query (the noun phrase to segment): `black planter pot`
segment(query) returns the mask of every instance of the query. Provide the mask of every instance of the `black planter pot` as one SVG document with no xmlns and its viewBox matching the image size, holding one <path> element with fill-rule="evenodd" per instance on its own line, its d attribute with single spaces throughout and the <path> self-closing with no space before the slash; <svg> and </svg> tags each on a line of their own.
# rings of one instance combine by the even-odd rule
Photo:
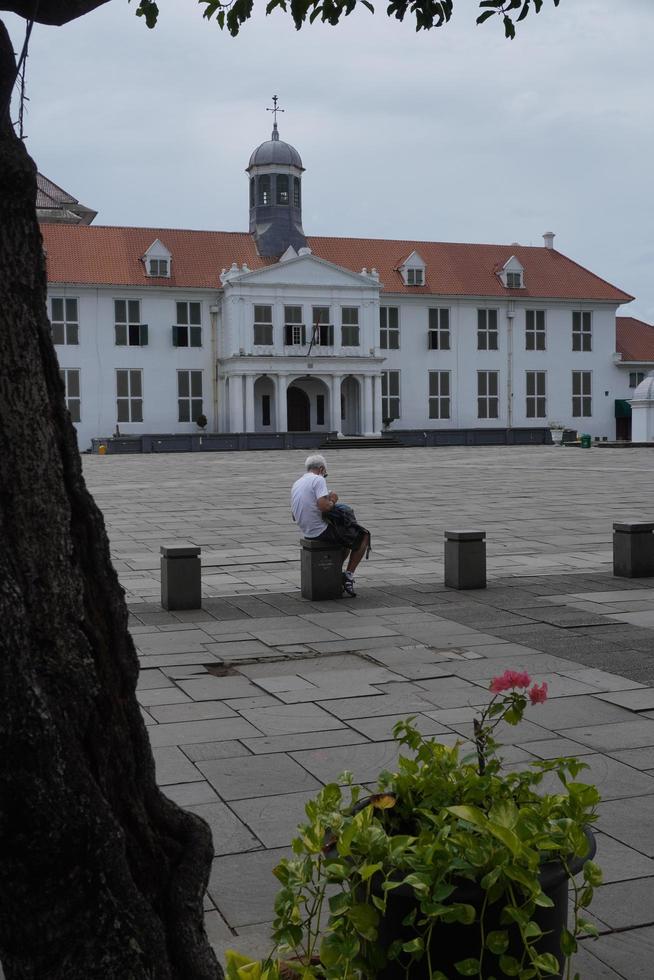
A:
<svg viewBox="0 0 654 980">
<path fill-rule="evenodd" d="M 560 862 L 551 862 L 543 865 L 539 877 L 543 891 L 554 903 L 551 908 L 537 907 L 534 916 L 544 935 L 535 945 L 538 952 L 554 954 L 559 963 L 558 980 L 563 977 L 564 959 L 560 946 L 560 938 L 568 918 L 568 875 Z M 454 964 L 469 957 L 478 958 L 480 953 L 480 934 L 478 921 L 471 926 L 455 923 L 437 923 L 432 933 L 430 948 L 432 970 L 441 970 L 448 977 L 459 977 Z M 398 939 L 405 943 L 416 937 L 416 931 L 410 926 L 403 925 L 403 921 L 417 905 L 417 899 L 410 886 L 403 885 L 388 893 L 387 910 L 379 929 L 379 945 L 385 950 Z M 509 934 L 509 947 L 506 954 L 522 959 L 523 947 L 517 926 L 501 925 L 500 917 L 504 901 L 485 908 L 485 933 L 499 929 L 507 929 Z M 485 893 L 475 882 L 464 882 L 453 894 L 449 901 L 470 904 L 480 913 Z M 405 976 L 404 969 L 409 958 L 390 964 L 377 975 L 377 980 L 395 980 Z M 499 957 L 485 950 L 483 960 L 483 977 L 504 976 L 499 966 Z M 406 976 L 412 980 L 429 980 L 430 976 L 426 954 L 422 960 L 412 965 Z M 590 850 L 586 856 L 571 863 L 570 870 L 574 875 L 579 872 L 586 860 L 592 859 L 596 850 L 596 841 L 590 829 L 585 828 Z"/>
</svg>

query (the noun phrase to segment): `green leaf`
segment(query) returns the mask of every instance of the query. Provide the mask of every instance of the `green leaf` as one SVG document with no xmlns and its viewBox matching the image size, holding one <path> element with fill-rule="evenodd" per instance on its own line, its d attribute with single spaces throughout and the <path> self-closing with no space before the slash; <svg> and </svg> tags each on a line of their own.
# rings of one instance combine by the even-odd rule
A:
<svg viewBox="0 0 654 980">
<path fill-rule="evenodd" d="M 561 937 L 560 943 L 562 951 L 567 958 L 577 951 L 577 941 L 571 932 L 566 928 L 564 928 Z"/>
<path fill-rule="evenodd" d="M 366 939 L 374 942 L 377 938 L 377 928 L 380 916 L 378 911 L 374 906 L 364 903 L 358 903 L 351 908 L 347 914 L 349 919 L 353 924 L 359 933 Z"/>
<path fill-rule="evenodd" d="M 351 893 L 347 892 L 341 892 L 335 895 L 334 895 L 329 898 L 329 908 L 332 915 L 341 915 L 347 912 L 351 905 L 352 899 Z"/>
<path fill-rule="evenodd" d="M 506 976 L 519 976 L 521 968 L 519 961 L 514 957 L 507 955 L 502 955 L 500 958 L 500 968 Z"/>
<path fill-rule="evenodd" d="M 497 955 L 505 953 L 509 943 L 508 931 L 504 930 L 495 930 L 488 933 L 486 937 L 486 947 L 492 952 Z"/>
<path fill-rule="evenodd" d="M 468 958 L 454 964 L 457 971 L 460 975 L 467 976 L 474 976 L 479 974 L 480 964 L 478 959 L 474 958 Z"/>
<path fill-rule="evenodd" d="M 358 869 L 358 872 L 363 882 L 366 881 L 383 867 L 381 861 L 374 864 L 365 864 Z"/>
<path fill-rule="evenodd" d="M 477 17 L 476 22 L 477 25 L 481 25 L 487 20 L 495 15 L 496 12 L 493 10 L 486 10 L 481 14 Z"/>
<path fill-rule="evenodd" d="M 410 954 L 417 953 L 422 953 L 424 950 L 424 942 L 421 938 L 417 937 L 403 944 L 401 948 L 405 952 Z"/>
<path fill-rule="evenodd" d="M 555 956 L 550 953 L 542 953 L 532 960 L 533 965 L 538 969 L 547 973 L 557 976 L 559 975 L 560 970 L 558 962 Z"/>
</svg>

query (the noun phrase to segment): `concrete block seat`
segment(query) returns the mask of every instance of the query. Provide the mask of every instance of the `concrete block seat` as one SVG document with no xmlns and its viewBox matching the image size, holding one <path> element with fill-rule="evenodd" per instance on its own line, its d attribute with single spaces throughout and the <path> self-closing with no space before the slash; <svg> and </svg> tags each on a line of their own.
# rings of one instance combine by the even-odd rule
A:
<svg viewBox="0 0 654 980">
<path fill-rule="evenodd" d="M 332 541 L 321 540 L 314 538 L 302 538 L 300 542 L 301 552 L 301 593 L 303 598 L 314 600 L 338 599 L 343 595 L 342 578 L 342 567 L 346 551 L 338 544 Z"/>
<path fill-rule="evenodd" d="M 654 577 L 654 522 L 632 521 L 613 522 L 613 575 L 619 577 Z"/>
</svg>

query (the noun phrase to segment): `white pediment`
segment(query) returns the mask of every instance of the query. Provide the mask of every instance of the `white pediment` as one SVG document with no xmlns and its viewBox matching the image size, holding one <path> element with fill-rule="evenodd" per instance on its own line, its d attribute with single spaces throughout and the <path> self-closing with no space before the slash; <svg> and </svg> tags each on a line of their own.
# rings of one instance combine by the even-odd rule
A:
<svg viewBox="0 0 654 980">
<path fill-rule="evenodd" d="M 331 263 L 312 254 L 301 254 L 296 257 L 291 257 L 286 254 L 279 263 L 241 275 L 231 281 L 240 285 L 292 286 L 353 287 L 379 289 L 379 281 L 372 273 L 360 274 Z"/>
</svg>

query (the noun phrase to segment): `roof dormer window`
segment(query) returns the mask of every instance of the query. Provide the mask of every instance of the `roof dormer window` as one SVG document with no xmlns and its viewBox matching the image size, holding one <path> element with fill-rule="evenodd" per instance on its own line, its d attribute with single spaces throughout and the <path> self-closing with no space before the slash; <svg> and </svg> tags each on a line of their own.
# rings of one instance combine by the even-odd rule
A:
<svg viewBox="0 0 654 980">
<path fill-rule="evenodd" d="M 396 267 L 402 277 L 403 281 L 406 286 L 424 286 L 426 275 L 426 265 L 422 257 L 415 249 L 400 265 Z"/>
<path fill-rule="evenodd" d="M 142 257 L 144 264 L 147 277 L 160 278 L 170 278 L 171 274 L 172 255 L 165 245 L 157 238 L 150 246 Z"/>
<path fill-rule="evenodd" d="M 496 272 L 505 288 L 512 289 L 520 289 L 524 288 L 524 270 L 522 265 L 513 254 L 504 264 L 500 269 L 496 268 Z"/>
<path fill-rule="evenodd" d="M 158 259 L 149 259 L 148 266 L 148 275 L 154 277 L 169 277 L 169 266 L 168 259 Z"/>
</svg>

